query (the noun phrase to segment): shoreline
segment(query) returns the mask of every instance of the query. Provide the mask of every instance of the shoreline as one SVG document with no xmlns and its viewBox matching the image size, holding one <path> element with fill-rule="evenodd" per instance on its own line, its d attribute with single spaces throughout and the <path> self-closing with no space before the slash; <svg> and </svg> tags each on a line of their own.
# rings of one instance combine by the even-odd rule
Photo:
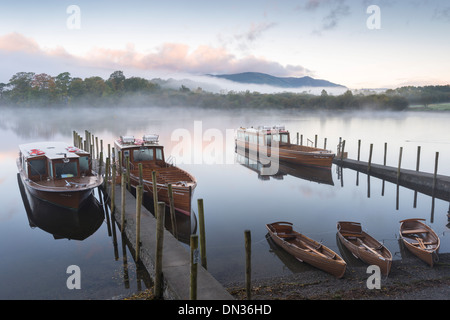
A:
<svg viewBox="0 0 450 320">
<path fill-rule="evenodd" d="M 366 273 L 367 266 L 348 266 L 344 278 L 338 279 L 318 269 L 302 273 L 273 278 L 257 279 L 252 282 L 252 300 L 450 300 L 450 253 L 439 254 L 439 262 L 432 268 L 413 256 L 409 256 L 400 260 L 394 260 L 390 274 L 381 278 L 381 289 L 367 289 L 367 282 L 370 275 Z M 224 286 L 236 300 L 246 300 L 245 283 L 232 283 Z"/>
</svg>

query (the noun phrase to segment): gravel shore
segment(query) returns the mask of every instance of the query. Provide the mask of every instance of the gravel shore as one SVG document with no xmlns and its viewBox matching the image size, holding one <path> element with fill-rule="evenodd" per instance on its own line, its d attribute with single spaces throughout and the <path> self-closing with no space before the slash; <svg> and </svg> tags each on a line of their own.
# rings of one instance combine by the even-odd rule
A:
<svg viewBox="0 0 450 320">
<path fill-rule="evenodd" d="M 367 266 L 348 266 L 344 278 L 338 279 L 320 270 L 313 270 L 284 277 L 265 279 L 259 279 L 252 281 L 252 300 L 450 300 L 450 254 L 439 254 L 439 263 L 432 268 L 413 256 L 398 261 L 394 261 L 389 276 L 381 276 L 381 289 L 368 289 L 367 282 L 371 274 L 367 274 Z M 227 290 L 238 300 L 246 299 L 244 284 L 240 283 L 226 285 Z"/>
</svg>

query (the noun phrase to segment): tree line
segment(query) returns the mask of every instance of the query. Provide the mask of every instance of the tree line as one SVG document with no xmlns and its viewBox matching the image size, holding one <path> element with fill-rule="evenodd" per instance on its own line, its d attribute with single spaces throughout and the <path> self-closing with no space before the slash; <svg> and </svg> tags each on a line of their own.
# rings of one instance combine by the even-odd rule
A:
<svg viewBox="0 0 450 320">
<path fill-rule="evenodd" d="M 117 104 L 141 105 L 176 106 L 231 109 L 250 108 L 258 109 L 267 108 L 275 108 L 309 110 L 359 110 L 364 109 L 375 110 L 404 110 L 408 108 L 409 104 L 418 103 L 450 102 L 450 86 L 410 87 L 405 87 L 393 90 L 388 90 L 384 93 L 354 94 L 349 90 L 340 95 L 332 95 L 323 90 L 320 96 L 307 93 L 293 93 L 289 92 L 266 94 L 248 91 L 242 92 L 215 93 L 202 90 L 201 88 L 191 89 L 183 85 L 178 89 L 164 88 L 165 81 L 160 79 L 149 80 L 139 77 L 126 77 L 122 71 L 115 71 L 106 80 L 97 76 L 85 78 L 72 77 L 68 71 L 54 76 L 43 73 L 37 74 L 30 72 L 19 72 L 12 76 L 8 83 L 0 83 L 0 105 L 35 106 L 68 106 L 82 104 L 93 106 L 109 106 Z"/>
</svg>

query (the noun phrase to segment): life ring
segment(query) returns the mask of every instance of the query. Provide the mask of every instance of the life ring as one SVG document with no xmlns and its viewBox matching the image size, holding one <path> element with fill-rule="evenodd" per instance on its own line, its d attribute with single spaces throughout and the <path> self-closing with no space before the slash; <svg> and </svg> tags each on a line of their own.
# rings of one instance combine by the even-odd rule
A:
<svg viewBox="0 0 450 320">
<path fill-rule="evenodd" d="M 69 146 L 71 147 L 67 147 L 66 150 L 70 152 L 77 152 L 81 150 L 75 147 Z"/>
<path fill-rule="evenodd" d="M 31 149 L 29 152 L 30 155 L 34 156 L 41 155 L 45 154 L 46 153 L 38 149 Z"/>
</svg>

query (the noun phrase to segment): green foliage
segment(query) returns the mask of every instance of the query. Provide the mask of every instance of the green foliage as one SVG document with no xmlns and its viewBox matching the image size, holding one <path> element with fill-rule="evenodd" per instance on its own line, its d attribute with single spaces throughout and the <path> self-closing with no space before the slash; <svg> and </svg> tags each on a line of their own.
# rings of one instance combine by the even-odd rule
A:
<svg viewBox="0 0 450 320">
<path fill-rule="evenodd" d="M 8 84 L 0 83 L 0 104 L 7 105 L 30 106 L 50 106 L 73 105 L 81 103 L 93 106 L 112 105 L 122 103 L 140 105 L 177 106 L 228 109 L 266 109 L 329 110 L 404 110 L 411 104 L 427 104 L 445 102 L 450 102 L 450 86 L 404 87 L 393 90 L 388 90 L 382 94 L 354 94 L 349 90 L 341 95 L 335 96 L 322 89 L 321 95 L 313 95 L 305 92 L 300 94 L 289 92 L 266 94 L 248 91 L 242 92 L 231 91 L 225 94 L 219 94 L 205 91 L 200 88 L 192 90 L 183 85 L 178 90 L 172 89 L 161 89 L 166 81 L 159 79 L 148 80 L 138 77 L 126 78 L 122 71 L 114 71 L 107 80 L 97 76 L 89 77 L 84 79 L 71 77 L 70 73 L 65 72 L 53 77 L 44 73 L 20 72 L 11 77 Z"/>
</svg>

